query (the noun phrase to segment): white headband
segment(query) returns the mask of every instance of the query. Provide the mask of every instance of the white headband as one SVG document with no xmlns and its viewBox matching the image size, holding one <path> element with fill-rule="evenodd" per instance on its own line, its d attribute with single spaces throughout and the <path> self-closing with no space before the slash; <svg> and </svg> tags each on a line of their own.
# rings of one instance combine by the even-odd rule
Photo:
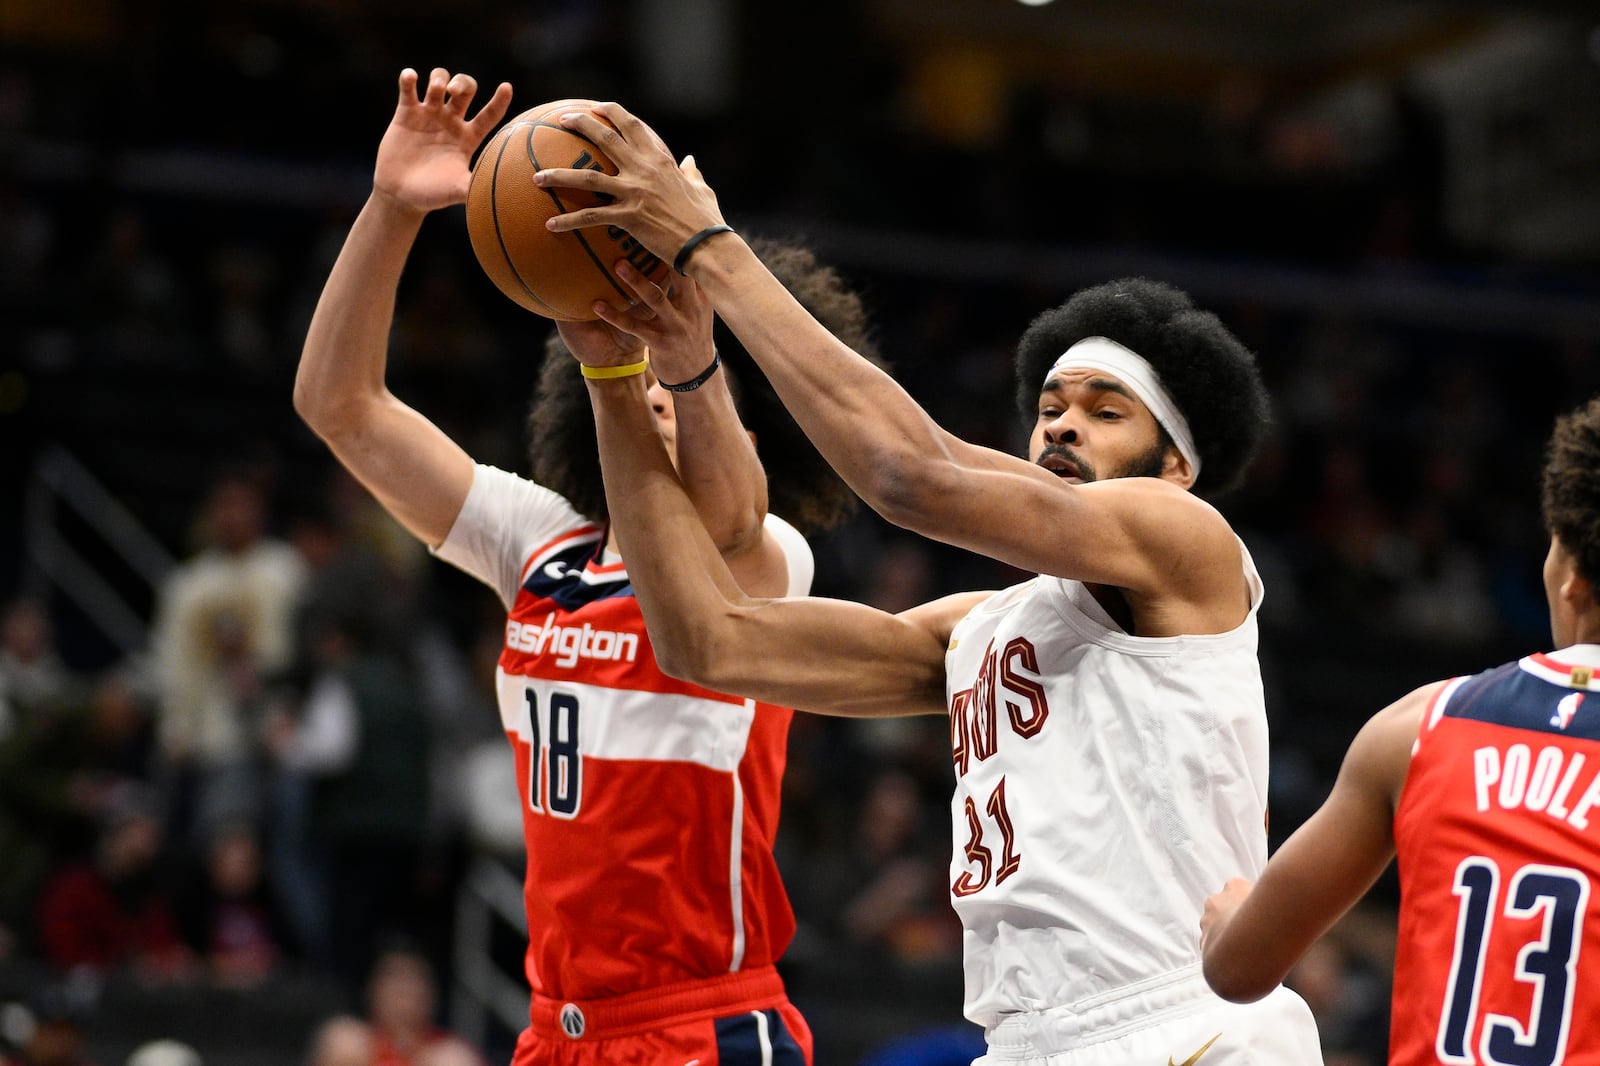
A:
<svg viewBox="0 0 1600 1066">
<path fill-rule="evenodd" d="M 1078 341 L 1056 360 L 1046 375 L 1045 383 L 1063 369 L 1100 370 L 1113 375 L 1125 384 L 1142 401 L 1169 436 L 1180 453 L 1189 463 L 1197 478 L 1201 464 L 1188 423 L 1161 383 L 1155 370 L 1143 357 L 1111 339 L 1095 336 Z"/>
</svg>

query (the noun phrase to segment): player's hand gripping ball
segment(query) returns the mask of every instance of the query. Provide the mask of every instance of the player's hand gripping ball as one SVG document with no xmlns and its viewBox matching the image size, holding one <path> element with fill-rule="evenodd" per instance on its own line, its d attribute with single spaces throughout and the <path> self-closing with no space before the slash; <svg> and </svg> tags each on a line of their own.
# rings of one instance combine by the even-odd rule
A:
<svg viewBox="0 0 1600 1066">
<path fill-rule="evenodd" d="M 587 191 L 538 187 L 532 178 L 540 169 L 594 169 L 615 175 L 616 167 L 592 141 L 558 124 L 562 114 L 593 109 L 594 100 L 564 99 L 537 106 L 512 118 L 489 139 L 475 163 L 467 200 L 467 225 L 473 249 L 484 271 L 502 292 L 525 309 L 555 320 L 594 320 L 593 304 L 599 300 L 621 308 L 635 302 L 632 292 L 613 274 L 612 265 L 624 258 L 652 283 L 662 284 L 671 268 L 618 227 L 600 226 L 559 233 L 549 231 L 544 224 L 552 216 L 603 203 L 599 197 Z"/>
</svg>

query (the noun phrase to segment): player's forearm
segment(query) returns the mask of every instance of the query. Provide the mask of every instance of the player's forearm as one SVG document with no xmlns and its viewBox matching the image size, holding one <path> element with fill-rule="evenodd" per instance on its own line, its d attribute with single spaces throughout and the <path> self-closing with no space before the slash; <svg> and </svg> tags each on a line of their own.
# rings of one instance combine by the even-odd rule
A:
<svg viewBox="0 0 1600 1066">
<path fill-rule="evenodd" d="M 400 276 L 424 216 L 375 191 L 358 215 L 320 296 L 309 327 L 294 385 L 294 407 L 309 426 L 326 439 L 356 430 L 368 414 L 368 408 L 383 401 L 388 393 L 384 383 L 388 341 Z"/>
<path fill-rule="evenodd" d="M 943 645 L 923 631 L 861 604 L 804 598 L 767 601 L 744 596 L 702 524 L 662 446 L 640 384 L 627 380 L 590 382 L 610 517 L 660 666 L 669 674 L 707 687 L 785 705 L 838 713 L 924 713 L 943 710 Z"/>
<path fill-rule="evenodd" d="M 768 501 L 766 476 L 752 444 L 740 420 L 720 371 L 701 389 L 676 395 L 674 403 L 679 477 L 712 541 L 726 558 L 753 549 L 761 540 Z"/>
<path fill-rule="evenodd" d="M 1254 1002 L 1264 997 L 1280 984 L 1296 960 L 1309 944 L 1289 937 L 1287 929 L 1276 933 L 1270 928 L 1273 918 L 1264 918 L 1263 913 L 1270 905 L 1262 900 L 1247 899 L 1204 936 L 1202 952 L 1202 970 L 1207 983 L 1221 998 L 1238 1003 Z"/>
<path fill-rule="evenodd" d="M 399 279 L 424 214 L 376 191 L 359 215 L 327 281 L 310 325 L 295 383 L 294 401 L 297 412 L 345 466 L 406 529 L 430 546 L 440 545 L 450 531 L 473 481 L 473 463 L 470 457 L 426 418 L 394 397 L 385 386 L 387 351 Z"/>
<path fill-rule="evenodd" d="M 648 627 L 656 656 L 667 671 L 697 681 L 702 671 L 694 665 L 714 658 L 729 601 L 741 595 L 690 497 L 685 491 L 661 441 L 639 377 L 619 379 L 589 381 L 610 520 Z"/>
<path fill-rule="evenodd" d="M 848 348 L 815 320 L 762 265 L 746 244 L 730 237 L 707 242 L 690 262 L 696 280 L 707 290 L 718 312 L 762 368 L 793 417 L 828 462 L 863 500 L 890 520 L 915 527 L 919 516 L 947 495 L 948 485 L 940 475 L 961 461 L 961 449 L 891 377 Z"/>
</svg>

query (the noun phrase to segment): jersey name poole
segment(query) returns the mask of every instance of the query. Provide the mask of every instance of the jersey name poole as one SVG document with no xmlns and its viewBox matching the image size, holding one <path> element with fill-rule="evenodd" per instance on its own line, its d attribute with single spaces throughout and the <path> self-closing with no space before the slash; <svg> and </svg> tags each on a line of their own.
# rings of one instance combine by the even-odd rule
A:
<svg viewBox="0 0 1600 1066">
<path fill-rule="evenodd" d="M 1576 804 L 1569 810 L 1567 803 L 1584 768 L 1585 754 L 1570 753 L 1553 746 L 1543 748 L 1535 760 L 1529 745 L 1511 744 L 1504 753 L 1492 746 L 1477 748 L 1473 754 L 1477 811 L 1486 812 L 1493 804 L 1503 809 L 1525 808 L 1533 812 L 1541 812 L 1578 830 L 1588 829 L 1590 811 L 1600 804 L 1600 772 L 1591 772 Z"/>
</svg>

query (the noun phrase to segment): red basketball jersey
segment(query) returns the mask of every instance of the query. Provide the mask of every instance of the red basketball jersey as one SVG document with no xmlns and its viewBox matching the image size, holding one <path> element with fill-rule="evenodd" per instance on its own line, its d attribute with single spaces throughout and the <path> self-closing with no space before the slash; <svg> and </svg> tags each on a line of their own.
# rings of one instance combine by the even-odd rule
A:
<svg viewBox="0 0 1600 1066">
<path fill-rule="evenodd" d="M 1390 1063 L 1413 1064 L 1600 1064 L 1600 917 L 1589 916 L 1600 882 L 1600 699 L 1591 695 L 1600 647 L 1580 646 L 1549 655 L 1536 655 L 1448 684 L 1435 700 L 1421 728 L 1394 823 L 1402 897 L 1394 983 Z"/>
<path fill-rule="evenodd" d="M 791 710 L 690 685 L 665 675 L 658 666 L 623 564 L 603 560 L 603 530 L 582 520 L 559 496 L 500 471 L 481 466 L 463 512 L 439 554 L 498 588 L 509 609 L 496 677 L 502 723 L 514 751 L 526 848 L 527 976 L 535 996 L 558 1001 L 602 999 L 771 967 L 789 943 L 796 925 L 773 855 Z M 507 566 L 504 553 L 517 544 L 519 562 Z M 798 571 L 809 577 L 809 554 Z M 785 527 L 804 554 L 804 541 Z"/>
</svg>

